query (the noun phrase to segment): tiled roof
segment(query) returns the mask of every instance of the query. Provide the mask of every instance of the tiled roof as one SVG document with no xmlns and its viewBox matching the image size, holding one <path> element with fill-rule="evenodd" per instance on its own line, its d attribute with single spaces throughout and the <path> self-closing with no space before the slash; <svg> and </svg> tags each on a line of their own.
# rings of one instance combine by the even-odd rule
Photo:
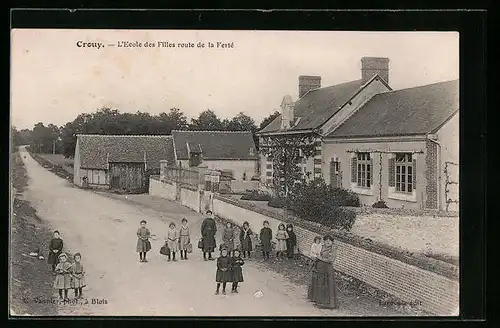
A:
<svg viewBox="0 0 500 328">
<path fill-rule="evenodd" d="M 453 115 L 459 110 L 459 80 L 449 81 L 411 88 L 387 92 L 376 95 L 327 137 L 395 136 L 400 135 L 412 135 L 433 133 L 438 129 Z"/>
<path fill-rule="evenodd" d="M 106 169 L 108 160 L 111 162 L 144 162 L 144 156 L 146 155 L 147 168 L 159 168 L 160 164 L 160 160 L 167 160 L 171 166 L 175 163 L 172 138 L 171 136 L 139 135 L 78 135 L 78 141 L 81 167 L 92 169 Z"/>
<path fill-rule="evenodd" d="M 296 101 L 295 104 L 294 116 L 297 124 L 288 130 L 304 130 L 315 129 L 319 127 L 323 124 L 333 115 L 363 86 L 363 80 L 357 80 L 332 86 L 312 90 Z M 281 126 L 281 114 L 279 116 L 258 133 L 265 133 L 279 131 Z"/>
<path fill-rule="evenodd" d="M 175 150 L 178 160 L 185 159 L 189 159 L 188 148 L 187 143 L 191 151 L 197 151 L 201 150 L 203 159 L 212 160 L 224 159 L 247 160 L 253 160 L 258 159 L 258 156 L 252 133 L 247 131 L 179 131 L 173 130 L 172 134 L 175 146 Z"/>
</svg>

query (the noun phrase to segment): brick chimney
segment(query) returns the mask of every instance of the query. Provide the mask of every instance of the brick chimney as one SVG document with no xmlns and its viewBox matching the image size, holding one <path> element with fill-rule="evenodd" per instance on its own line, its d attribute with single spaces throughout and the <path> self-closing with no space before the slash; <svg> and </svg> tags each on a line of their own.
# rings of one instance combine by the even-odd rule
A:
<svg viewBox="0 0 500 328">
<path fill-rule="evenodd" d="M 364 57 L 361 59 L 362 67 L 362 78 L 363 82 L 366 82 L 372 78 L 376 73 L 389 85 L 389 58 L 379 57 Z"/>
<path fill-rule="evenodd" d="M 299 76 L 299 98 L 306 94 L 309 90 L 313 90 L 321 87 L 321 77 L 319 76 L 307 76 L 301 75 L 303 76 Z"/>
</svg>

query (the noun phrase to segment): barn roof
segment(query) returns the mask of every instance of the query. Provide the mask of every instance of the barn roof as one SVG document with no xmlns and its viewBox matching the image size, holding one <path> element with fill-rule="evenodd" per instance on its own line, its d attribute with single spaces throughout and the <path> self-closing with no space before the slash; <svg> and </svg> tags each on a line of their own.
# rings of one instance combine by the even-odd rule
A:
<svg viewBox="0 0 500 328">
<path fill-rule="evenodd" d="M 382 136 L 411 135 L 434 133 L 459 110 L 459 79 L 416 87 L 382 93 L 374 96 L 352 116 L 331 133 L 327 137 L 349 137 Z"/>
<path fill-rule="evenodd" d="M 80 164 L 82 168 L 97 169 L 106 169 L 108 162 L 125 162 L 132 163 L 143 162 L 146 157 L 147 168 L 159 168 L 160 164 L 160 160 L 167 160 L 169 165 L 175 164 L 172 136 L 156 135 L 77 135 L 79 148 L 80 160 Z"/>
<path fill-rule="evenodd" d="M 237 160 L 254 160 L 258 159 L 256 148 L 252 133 L 248 131 L 184 131 L 174 130 L 172 133 L 177 160 L 182 160 L 189 159 L 189 152 L 201 153 L 204 160 L 226 160 L 230 159 Z"/>
<path fill-rule="evenodd" d="M 365 83 L 361 79 L 331 86 L 311 90 L 295 102 L 294 116 L 297 124 L 288 130 L 307 130 L 319 128 L 323 124 L 332 116 L 352 97 L 362 88 Z M 281 114 L 259 132 L 260 133 L 267 133 L 280 131 L 281 125 Z"/>
</svg>

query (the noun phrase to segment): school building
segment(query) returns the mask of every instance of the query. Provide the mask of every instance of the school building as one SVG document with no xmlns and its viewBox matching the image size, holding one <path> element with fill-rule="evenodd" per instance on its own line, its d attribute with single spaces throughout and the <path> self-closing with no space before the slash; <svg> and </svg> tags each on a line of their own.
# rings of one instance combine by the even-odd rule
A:
<svg viewBox="0 0 500 328">
<path fill-rule="evenodd" d="M 327 87 L 321 87 L 321 76 L 299 76 L 299 99 L 293 103 L 290 96 L 284 96 L 281 115 L 258 133 L 260 142 L 265 143 L 267 139 L 280 134 L 315 133 L 317 151 L 313 158 L 304 159 L 301 165 L 306 178 L 322 178 L 333 186 L 352 190 L 358 194 L 363 204 L 369 206 L 382 199 L 391 208 L 458 210 L 459 116 L 459 80 L 449 81 L 400 90 L 393 90 L 389 85 L 389 58 L 367 57 L 361 59 L 361 79 Z M 272 183 L 272 159 L 261 155 L 261 182 Z"/>
</svg>

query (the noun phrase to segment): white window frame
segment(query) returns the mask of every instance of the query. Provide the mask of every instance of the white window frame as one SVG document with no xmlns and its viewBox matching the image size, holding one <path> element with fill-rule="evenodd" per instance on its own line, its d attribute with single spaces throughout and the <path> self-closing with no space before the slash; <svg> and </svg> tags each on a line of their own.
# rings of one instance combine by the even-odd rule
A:
<svg viewBox="0 0 500 328">
<path fill-rule="evenodd" d="M 395 177 L 394 175 L 395 187 L 388 186 L 388 198 L 390 199 L 408 202 L 415 203 L 417 202 L 417 188 L 413 189 L 411 193 L 403 192 L 405 193 L 396 191 L 396 167 L 394 170 Z M 393 158 L 396 159 L 396 154 L 409 153 L 408 151 L 400 151 L 389 154 L 389 159 Z M 412 154 L 412 160 L 416 158 L 417 164 L 417 169 L 419 165 L 419 158 L 416 154 Z M 385 172 L 389 172 L 389 168 L 387 167 Z M 413 172 L 413 167 L 412 169 L 412 174 L 416 174 L 418 172 Z M 418 188 L 418 182 L 416 186 Z"/>
<path fill-rule="evenodd" d="M 363 186 L 359 186 L 358 184 L 359 178 L 358 180 L 358 175 L 358 171 L 356 175 L 357 177 L 357 181 L 355 182 L 350 181 L 351 189 L 352 191 L 358 194 L 362 195 L 373 196 L 374 194 L 374 184 L 376 183 L 372 183 L 371 182 L 370 187 Z M 358 158 L 358 154 L 358 153 L 362 153 L 363 154 L 368 153 L 370 158 L 366 161 L 370 161 L 373 157 L 373 154 L 367 151 L 359 151 L 359 152 L 355 152 L 351 153 L 351 160 L 354 158 Z M 373 173 L 373 167 L 370 167 L 370 174 L 372 177 L 372 181 L 374 180 L 372 175 Z M 359 164 L 359 158 L 356 166 L 356 170 L 358 170 Z M 352 170 L 352 168 L 351 163 L 349 163 L 349 164 Z M 350 177 L 349 180 L 351 180 Z M 368 163 L 363 163 L 366 164 Z M 366 174 L 365 177 L 366 179 Z"/>
</svg>

